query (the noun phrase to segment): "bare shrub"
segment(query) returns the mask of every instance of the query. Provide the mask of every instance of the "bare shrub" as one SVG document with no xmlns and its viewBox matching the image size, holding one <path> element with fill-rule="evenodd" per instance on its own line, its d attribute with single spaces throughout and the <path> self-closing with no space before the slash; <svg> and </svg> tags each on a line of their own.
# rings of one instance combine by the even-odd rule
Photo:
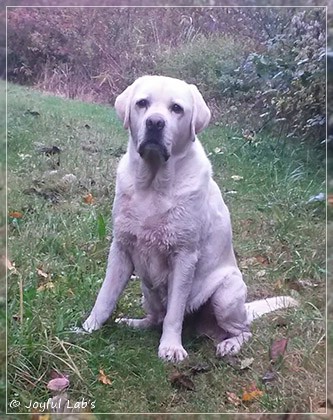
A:
<svg viewBox="0 0 333 420">
<path fill-rule="evenodd" d="M 325 8 L 294 9 L 290 8 L 166 8 L 24 8 L 10 9 L 8 16 L 8 74 L 9 80 L 25 84 L 32 84 L 65 97 L 112 103 L 117 94 L 141 74 L 158 73 L 183 78 L 198 85 L 212 106 L 216 120 L 245 129 L 259 131 L 268 128 L 284 135 L 323 140 L 325 123 Z"/>
</svg>

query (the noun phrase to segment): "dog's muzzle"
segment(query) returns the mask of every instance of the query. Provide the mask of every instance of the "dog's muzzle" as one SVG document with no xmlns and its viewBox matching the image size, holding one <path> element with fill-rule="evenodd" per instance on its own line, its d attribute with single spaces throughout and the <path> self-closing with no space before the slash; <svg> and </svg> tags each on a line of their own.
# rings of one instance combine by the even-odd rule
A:
<svg viewBox="0 0 333 420">
<path fill-rule="evenodd" d="M 145 160 L 150 161 L 154 161 L 159 160 L 162 162 L 166 162 L 170 156 L 164 143 L 163 139 L 164 135 L 165 121 L 163 117 L 157 114 L 155 114 L 149 117 L 148 117 L 145 124 L 146 124 L 145 134 L 143 142 L 139 145 L 138 151 L 141 157 Z"/>
</svg>

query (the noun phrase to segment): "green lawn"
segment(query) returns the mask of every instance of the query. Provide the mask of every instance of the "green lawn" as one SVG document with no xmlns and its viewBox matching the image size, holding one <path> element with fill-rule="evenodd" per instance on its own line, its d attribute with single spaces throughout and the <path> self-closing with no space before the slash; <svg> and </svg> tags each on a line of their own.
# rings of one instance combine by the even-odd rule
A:
<svg viewBox="0 0 333 420">
<path fill-rule="evenodd" d="M 215 176 L 232 214 L 235 250 L 249 288 L 249 299 L 284 294 L 296 296 L 301 302 L 300 308 L 269 315 L 253 323 L 254 337 L 234 361 L 217 360 L 211 341 L 185 334 L 184 345 L 191 357 L 178 366 L 163 363 L 157 356 L 159 331 L 136 331 L 112 322 L 91 335 L 72 333 L 71 328 L 81 325 L 92 306 L 104 276 L 107 254 L 112 227 L 109 223 L 117 163 L 126 149 L 127 135 L 111 108 L 48 96 L 22 87 L 8 85 L 8 210 L 10 216 L 20 216 L 9 218 L 9 257 L 14 266 L 8 277 L 8 400 L 17 399 L 21 406 L 8 412 L 28 412 L 29 401 L 47 401 L 50 395 L 46 386 L 54 371 L 69 375 L 70 385 L 67 393 L 71 401 L 95 401 L 94 412 L 176 413 L 235 412 L 306 412 L 319 410 L 325 399 L 325 203 L 307 203 L 310 197 L 325 190 L 324 151 L 307 144 L 261 135 L 256 145 L 246 143 L 240 134 L 212 124 L 200 137 L 213 164 Z M 282 337 L 289 338 L 288 348 L 274 381 L 264 385 L 261 379 L 269 367 L 269 349 L 272 341 Z M 122 314 L 141 315 L 140 288 L 137 281 L 132 281 L 118 305 L 114 317 Z M 242 398 L 242 391 L 254 383 L 263 393 L 263 397 L 237 405 L 228 399 L 228 392 Z M 194 383 L 195 390 L 175 386 L 170 379 L 177 369 Z M 58 146 L 61 150 L 59 163 L 57 155 L 48 156 L 40 152 L 42 146 Z M 112 383 L 106 386 L 97 379 L 102 368 Z M 248 358 L 254 358 L 248 369 L 240 369 L 241 362 Z M 191 368 L 203 365 L 205 371 L 193 375 Z M 83 198 L 92 195 L 93 203 L 87 203 Z"/>
<path fill-rule="evenodd" d="M 0 85 L 0 166 L 0 256 L 2 259 L 5 254 L 5 245 L 6 241 L 5 239 L 6 229 L 5 224 L 6 216 L 5 193 L 6 195 L 5 186 L 5 161 L 6 157 L 5 150 L 5 124 L 6 120 L 5 118 L 6 114 L 5 109 L 5 85 L 3 81 Z M 6 333 L 5 329 L 6 327 L 6 287 L 5 289 L 6 281 L 5 279 L 6 275 L 5 265 L 0 263 L 0 344 L 0 405 L 0 413 L 5 412 L 6 408 L 5 402 L 6 382 L 5 368 L 6 366 L 6 339 L 5 341 Z"/>
</svg>

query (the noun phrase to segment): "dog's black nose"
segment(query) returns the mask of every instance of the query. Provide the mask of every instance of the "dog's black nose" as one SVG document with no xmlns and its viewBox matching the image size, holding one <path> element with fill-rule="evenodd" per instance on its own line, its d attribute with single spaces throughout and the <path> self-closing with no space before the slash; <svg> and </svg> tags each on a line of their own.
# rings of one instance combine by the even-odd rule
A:
<svg viewBox="0 0 333 420">
<path fill-rule="evenodd" d="M 159 115 L 153 115 L 146 119 L 146 125 L 147 129 L 151 130 L 153 129 L 162 130 L 165 126 L 165 120 Z"/>
</svg>

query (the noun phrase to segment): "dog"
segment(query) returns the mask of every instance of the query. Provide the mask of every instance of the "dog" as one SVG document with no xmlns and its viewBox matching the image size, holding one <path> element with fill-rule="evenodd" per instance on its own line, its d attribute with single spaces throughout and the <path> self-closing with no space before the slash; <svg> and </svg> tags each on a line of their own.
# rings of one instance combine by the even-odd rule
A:
<svg viewBox="0 0 333 420">
<path fill-rule="evenodd" d="M 164 360 L 178 363 L 189 355 L 182 345 L 182 331 L 184 318 L 190 314 L 196 314 L 198 330 L 217 341 L 216 352 L 218 357 L 239 353 L 242 344 L 251 338 L 250 325 L 253 319 L 273 310 L 298 305 L 292 297 L 277 297 L 246 303 L 247 289 L 236 261 L 233 248 L 230 215 L 219 188 L 212 177 L 212 167 L 197 136 L 209 123 L 211 116 L 210 110 L 196 86 L 177 79 L 161 76 L 143 76 L 138 79 L 117 97 L 115 107 L 117 114 L 129 132 L 129 140 L 126 154 L 122 157 L 117 170 L 116 189 L 113 207 L 113 239 L 109 254 L 106 276 L 90 315 L 83 325 L 84 330 L 91 332 L 100 328 L 114 311 L 117 302 L 133 273 L 140 277 L 146 316 L 141 319 L 122 318 L 117 321 L 139 329 L 162 325 L 162 333 L 157 355 Z"/>
</svg>

